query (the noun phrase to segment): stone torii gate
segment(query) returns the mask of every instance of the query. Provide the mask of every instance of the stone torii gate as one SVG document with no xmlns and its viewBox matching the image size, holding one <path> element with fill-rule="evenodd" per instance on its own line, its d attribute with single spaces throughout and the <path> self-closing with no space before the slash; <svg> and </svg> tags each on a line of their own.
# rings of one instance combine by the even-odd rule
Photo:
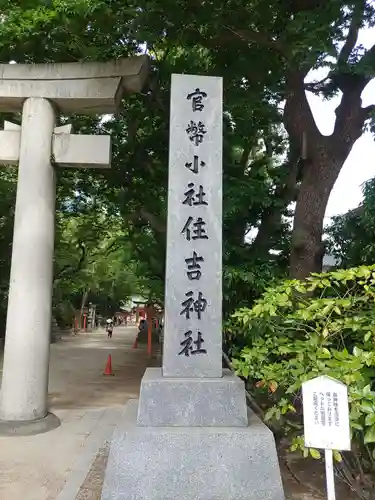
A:
<svg viewBox="0 0 375 500">
<path fill-rule="evenodd" d="M 149 61 L 147 55 L 103 63 L 72 63 L 35 65 L 19 64 L 0 64 L 0 112 L 22 112 L 22 126 L 6 122 L 0 134 L 0 164 L 19 164 L 8 309 L 2 383 L 0 397 L 0 434 L 30 434 L 44 432 L 59 425 L 59 418 L 47 412 L 47 402 L 53 271 L 55 208 L 55 167 L 81 167 L 104 168 L 110 166 L 110 136 L 73 135 L 70 125 L 55 127 L 57 112 L 66 115 L 73 113 L 92 114 L 112 113 L 116 110 L 124 94 L 141 90 L 148 74 Z M 27 317 L 26 328 L 19 318 L 20 311 Z"/>
</svg>

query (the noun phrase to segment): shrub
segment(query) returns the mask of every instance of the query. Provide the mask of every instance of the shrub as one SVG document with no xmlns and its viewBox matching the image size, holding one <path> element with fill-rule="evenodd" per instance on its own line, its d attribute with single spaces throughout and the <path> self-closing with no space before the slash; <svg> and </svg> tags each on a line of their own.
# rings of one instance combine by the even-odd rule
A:
<svg viewBox="0 0 375 500">
<path fill-rule="evenodd" d="M 352 453 L 335 453 L 337 472 L 361 498 L 374 498 L 372 475 L 375 469 L 375 393 L 372 388 L 375 377 L 375 265 L 311 275 L 305 282 L 290 280 L 266 291 L 251 309 L 242 308 L 232 316 L 228 329 L 230 335 L 234 335 L 243 347 L 232 352 L 233 364 L 238 374 L 248 380 L 248 387 L 253 396 L 266 405 L 265 421 L 276 422 L 291 439 L 291 450 L 301 450 L 305 456 L 320 458 L 320 451 L 305 448 L 303 438 L 301 388 L 303 381 L 322 375 L 328 375 L 345 383 L 348 387 L 350 407 L 350 421 L 352 437 Z"/>
</svg>

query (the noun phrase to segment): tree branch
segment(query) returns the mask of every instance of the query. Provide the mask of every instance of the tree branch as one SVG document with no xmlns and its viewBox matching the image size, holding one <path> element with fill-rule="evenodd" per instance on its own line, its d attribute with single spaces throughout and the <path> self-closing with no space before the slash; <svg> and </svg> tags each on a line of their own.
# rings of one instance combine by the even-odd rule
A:
<svg viewBox="0 0 375 500">
<path fill-rule="evenodd" d="M 161 233 L 165 234 L 166 232 L 166 226 L 164 222 L 159 219 L 153 214 L 152 214 L 142 207 L 139 212 L 140 216 L 150 224 L 153 229 L 159 233 Z"/>
<path fill-rule="evenodd" d="M 264 142 L 266 155 L 268 158 L 272 158 L 273 152 L 273 145 L 271 140 L 267 140 L 264 136 L 263 139 Z"/>
<path fill-rule="evenodd" d="M 278 204 L 271 207 L 263 212 L 261 222 L 259 226 L 257 235 L 255 237 L 251 247 L 251 252 L 255 255 L 261 255 L 265 254 L 272 248 L 274 237 L 282 222 L 282 214 L 293 199 L 297 181 L 300 153 L 297 148 L 296 150 L 291 150 L 289 154 L 289 162 L 285 166 L 288 170 L 288 175 L 284 183 L 276 187 L 274 199 L 279 200 Z"/>
<path fill-rule="evenodd" d="M 286 79 L 286 85 L 287 93 L 283 119 L 285 128 L 293 142 L 298 144 L 302 153 L 302 141 L 303 133 L 305 132 L 308 140 L 307 145 L 307 156 L 311 156 L 309 151 L 313 143 L 320 139 L 321 134 L 315 122 L 305 91 L 304 79 L 306 75 L 304 70 L 303 72 L 294 70 L 288 73 Z"/>
<path fill-rule="evenodd" d="M 243 149 L 243 150 L 239 164 L 245 168 L 247 165 L 249 160 L 249 156 L 251 151 L 251 147 L 250 143 L 247 143 Z"/>
<path fill-rule="evenodd" d="M 284 46 L 279 40 L 275 40 L 271 38 L 265 33 L 253 30 L 252 31 L 242 30 L 235 30 L 229 26 L 224 25 L 223 28 L 225 29 L 241 40 L 250 43 L 254 43 L 266 47 L 270 48 L 278 52 L 282 55 L 286 57 L 286 51 Z"/>
<path fill-rule="evenodd" d="M 363 109 L 361 95 L 366 83 L 367 79 L 361 75 L 349 73 L 336 75 L 339 87 L 343 92 L 339 106 L 335 109 L 336 119 L 333 134 L 335 144 L 339 140 L 342 145 L 340 153 L 345 160 L 355 142 L 362 134 L 364 123 L 368 117 L 373 108 L 369 107 Z"/>
<path fill-rule="evenodd" d="M 79 272 L 82 268 L 86 257 L 86 249 L 83 243 L 81 241 L 79 244 L 80 251 L 81 249 L 81 254 L 80 259 L 76 266 L 72 266 L 69 264 L 65 266 L 55 275 L 54 280 L 62 278 L 64 274 L 71 274 Z"/>
<path fill-rule="evenodd" d="M 364 86 L 372 79 L 375 72 L 375 43 L 371 48 L 367 50 L 361 59 L 358 63 L 356 67 L 362 72 L 366 78 L 366 83 Z M 367 68 L 367 71 L 370 67 L 372 70 L 372 72 L 366 71 Z"/>
<path fill-rule="evenodd" d="M 365 1 L 363 3 L 354 7 L 348 32 L 345 42 L 339 54 L 338 59 L 338 65 L 339 67 L 347 62 L 357 42 L 358 38 L 359 31 L 361 27 L 362 23 L 362 16 L 364 11 L 365 5 Z"/>
<path fill-rule="evenodd" d="M 313 93 L 317 93 L 321 92 L 324 88 L 325 87 L 325 83 L 329 81 L 331 77 L 330 73 L 326 77 L 319 81 L 312 82 L 306 83 L 304 85 L 305 90 L 309 91 Z"/>
<path fill-rule="evenodd" d="M 364 120 L 367 120 L 371 115 L 375 113 L 375 103 L 364 108 L 362 108 L 364 116 Z"/>
<path fill-rule="evenodd" d="M 235 30 L 231 27 L 227 25 L 222 25 L 223 31 L 219 36 L 204 36 L 196 29 L 186 29 L 183 33 L 190 33 L 196 40 L 198 39 L 207 47 L 227 47 L 229 43 L 238 42 L 244 42 L 248 44 L 257 44 L 263 47 L 267 47 L 282 55 L 285 58 L 287 58 L 287 51 L 281 41 L 270 37 L 265 33 L 254 30 Z"/>
<path fill-rule="evenodd" d="M 319 7 L 326 2 L 324 1 L 326 0 L 291 0 L 292 13 L 296 14 L 300 12 L 309 11 L 313 10 Z"/>
</svg>

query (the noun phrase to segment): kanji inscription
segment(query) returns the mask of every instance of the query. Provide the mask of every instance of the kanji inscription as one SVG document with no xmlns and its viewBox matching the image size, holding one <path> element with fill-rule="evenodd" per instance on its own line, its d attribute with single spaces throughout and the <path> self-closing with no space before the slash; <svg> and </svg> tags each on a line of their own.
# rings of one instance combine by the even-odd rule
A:
<svg viewBox="0 0 375 500">
<path fill-rule="evenodd" d="M 204 136 L 207 132 L 204 123 L 201 121 L 196 122 L 191 120 L 186 130 L 186 131 L 191 142 L 192 142 L 196 145 L 194 146 L 199 146 L 203 141 Z"/>
<path fill-rule="evenodd" d="M 183 202 L 181 203 L 191 206 L 204 205 L 208 205 L 207 201 L 205 201 L 206 194 L 203 189 L 203 188 L 202 184 L 196 187 L 194 183 L 189 183 L 188 185 L 188 189 L 186 190 L 184 194 L 185 198 Z"/>
<path fill-rule="evenodd" d="M 204 105 L 201 101 L 205 98 L 207 98 L 207 94 L 203 91 L 202 91 L 198 88 L 196 88 L 195 91 L 187 95 L 187 99 L 192 101 L 192 111 L 194 112 L 199 111 L 199 112 L 203 111 L 204 107 Z"/>
<path fill-rule="evenodd" d="M 199 156 L 195 155 L 194 154 L 193 161 L 191 162 L 187 162 L 185 163 L 185 167 L 192 171 L 194 174 L 198 174 L 200 168 L 202 168 L 206 166 L 206 164 L 204 161 L 200 160 Z"/>
<path fill-rule="evenodd" d="M 221 304 L 222 300 L 221 281 L 222 238 L 221 234 L 222 214 L 222 78 L 181 75 L 173 75 L 171 97 L 170 150 L 169 181 L 166 288 L 163 373 L 168 376 L 220 377 L 222 372 L 221 349 Z"/>
<path fill-rule="evenodd" d="M 187 276 L 189 280 L 198 280 L 201 278 L 202 274 L 201 269 L 201 265 L 204 261 L 204 257 L 198 255 L 195 251 L 193 251 L 192 256 L 185 259 L 185 262 L 187 266 L 186 271 Z"/>
<path fill-rule="evenodd" d="M 193 340 L 193 333 L 190 329 L 189 331 L 185 333 L 185 339 L 180 344 L 182 347 L 181 351 L 177 354 L 181 355 L 183 354 L 186 356 L 197 354 L 207 354 L 207 351 L 202 347 L 204 342 L 201 332 L 198 331 L 197 334 L 196 340 Z"/>
</svg>

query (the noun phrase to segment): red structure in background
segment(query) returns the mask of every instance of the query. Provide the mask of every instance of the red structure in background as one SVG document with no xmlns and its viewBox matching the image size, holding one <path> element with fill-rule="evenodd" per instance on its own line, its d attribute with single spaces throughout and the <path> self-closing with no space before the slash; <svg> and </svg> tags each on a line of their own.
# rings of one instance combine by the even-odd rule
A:
<svg viewBox="0 0 375 500">
<path fill-rule="evenodd" d="M 147 352 L 150 357 L 152 356 L 152 348 L 153 342 L 156 342 L 157 332 L 162 314 L 162 310 L 158 305 L 154 304 L 145 304 L 141 306 L 138 303 L 137 306 L 132 309 L 132 313 L 137 315 L 136 326 L 139 327 L 141 320 L 147 320 L 147 330 L 139 330 L 136 338 L 133 344 L 132 348 L 135 349 L 138 347 L 138 343 L 141 342 L 142 343 L 146 341 L 147 345 Z M 146 336 L 144 335 L 146 332 Z"/>
<path fill-rule="evenodd" d="M 152 321 L 154 313 L 153 308 L 148 306 L 147 311 L 147 321 L 148 329 L 147 346 L 147 350 L 148 356 L 150 356 L 151 358 L 152 352 Z"/>
</svg>

